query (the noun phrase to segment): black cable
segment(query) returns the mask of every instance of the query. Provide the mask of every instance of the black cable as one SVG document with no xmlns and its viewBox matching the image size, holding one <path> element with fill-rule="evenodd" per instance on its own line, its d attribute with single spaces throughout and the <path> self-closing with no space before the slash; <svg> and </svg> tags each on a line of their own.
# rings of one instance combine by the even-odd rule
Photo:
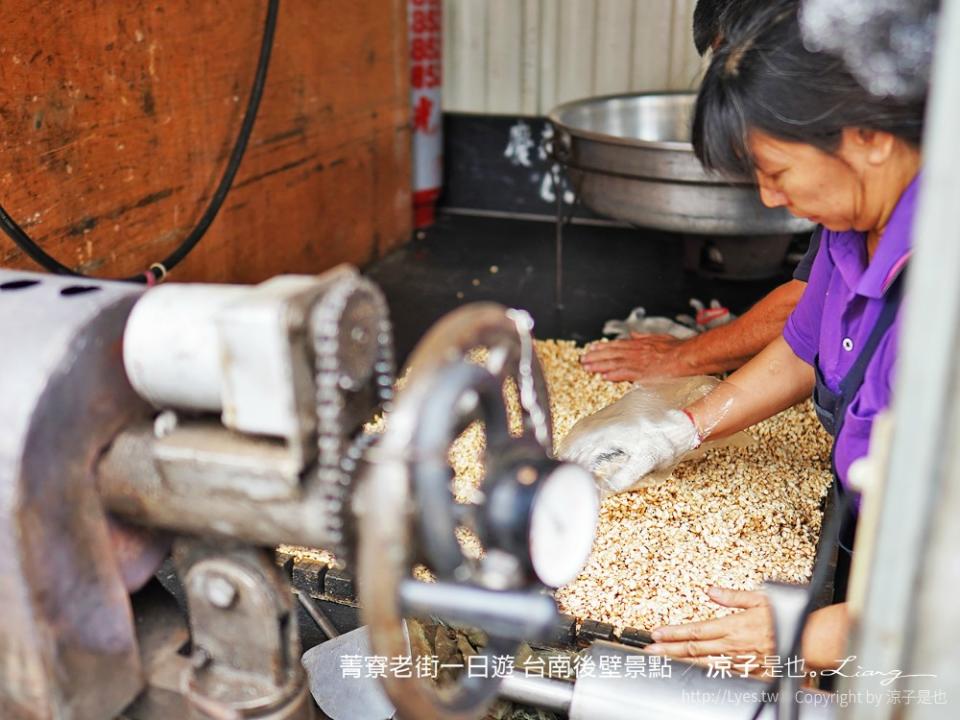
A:
<svg viewBox="0 0 960 720">
<path fill-rule="evenodd" d="M 173 252 L 159 263 L 154 263 L 144 273 L 121 279 L 130 282 L 146 283 L 161 280 L 189 254 L 203 237 L 218 214 L 234 180 L 246 150 L 258 112 L 265 84 L 275 33 L 280 0 L 269 0 L 256 73 L 239 133 L 223 175 L 206 209 L 195 227 Z M 43 250 L 10 216 L 0 204 L 0 227 L 24 253 L 49 272 L 80 277 L 89 277 L 64 265 Z"/>
</svg>

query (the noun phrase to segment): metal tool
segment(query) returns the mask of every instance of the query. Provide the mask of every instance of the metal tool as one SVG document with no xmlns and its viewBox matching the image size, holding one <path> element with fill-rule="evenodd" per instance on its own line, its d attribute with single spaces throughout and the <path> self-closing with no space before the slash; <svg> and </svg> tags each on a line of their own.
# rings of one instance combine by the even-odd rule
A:
<svg viewBox="0 0 960 720">
<path fill-rule="evenodd" d="M 344 658 L 363 659 L 372 655 L 368 629 L 363 626 L 314 647 L 303 655 L 302 662 L 309 676 L 311 693 L 322 712 L 332 720 L 389 720 L 394 717 L 395 710 L 379 680 L 361 674 L 357 677 L 345 677 Z"/>
<path fill-rule="evenodd" d="M 367 466 L 354 496 L 353 508 L 358 521 L 359 598 L 369 625 L 372 649 L 377 656 L 396 657 L 404 653 L 403 615 L 423 616 L 432 605 L 459 622 L 488 630 L 488 645 L 481 651 L 487 658 L 514 654 L 518 638 L 532 639 L 545 634 L 557 616 L 553 599 L 537 591 L 544 583 L 536 577 L 537 559 L 530 554 L 530 530 L 537 522 L 538 508 L 549 508 L 548 480 L 566 466 L 573 483 L 595 497 L 592 479 L 580 469 L 543 457 L 553 444 L 546 385 L 533 349 L 532 320 L 524 313 L 485 303 L 462 307 L 433 326 L 414 351 L 402 393 L 398 395 L 384 436 L 365 457 Z M 387 677 L 383 681 L 400 717 L 465 720 L 496 697 L 500 678 L 468 676 L 442 693 L 415 678 Z M 453 473 L 446 465 L 447 450 L 466 423 L 478 418 L 486 422 L 488 457 L 525 457 L 525 472 L 508 472 L 490 485 L 483 483 L 478 503 L 456 513 L 448 482 Z M 588 522 L 559 528 L 552 538 L 578 548 L 591 540 L 598 506 L 588 504 L 580 509 Z M 484 558 L 476 562 L 463 554 L 455 535 L 462 522 L 491 542 Z M 521 438 L 509 436 L 501 392 L 505 382 L 515 383 L 521 414 Z M 509 483 L 542 487 L 529 504 L 497 509 L 495 499 Z M 426 585 L 409 580 L 412 548 L 420 548 L 422 561 L 436 574 L 439 582 Z M 582 566 L 590 547 L 562 560 L 562 573 Z M 468 362 L 471 349 L 488 348 L 484 363 Z M 408 516 L 378 510 L 383 507 L 408 508 Z M 491 463 L 486 464 L 488 480 L 498 476 Z M 517 532 L 521 537 L 511 542 L 506 537 Z"/>
<path fill-rule="evenodd" d="M 328 641 L 316 696 L 338 712 L 364 697 L 332 673 L 331 657 L 368 643 L 372 654 L 390 659 L 409 655 L 404 617 L 433 617 L 484 631 L 486 660 L 513 655 L 523 641 L 547 641 L 559 620 L 550 588 L 569 582 L 588 558 L 599 506 L 593 480 L 583 469 L 552 458 L 549 399 L 534 349 L 530 316 L 489 303 L 463 307 L 437 324 L 417 347 L 403 388 L 394 399 L 391 339 L 385 305 L 377 289 L 349 267 L 317 277 L 278 278 L 256 287 L 165 287 L 142 294 L 128 286 L 0 271 L 0 377 L 4 381 L 0 416 L 0 603 L 0 705 L 15 720 L 161 720 L 311 720 L 314 711 L 302 665 L 293 593 L 271 550 L 280 542 L 333 549 L 354 568 L 368 639 L 353 634 Z M 574 688 L 466 674 L 440 690 L 428 679 L 388 674 L 379 680 L 383 703 L 362 703 L 375 717 L 393 706 L 402 720 L 475 720 L 498 695 L 522 692 L 549 707 L 568 704 L 571 718 L 679 717 L 678 694 L 688 687 L 717 689 L 709 678 L 655 683 L 579 680 Z M 485 422 L 484 479 L 471 503 L 456 503 L 450 488 L 449 448 L 464 427 L 478 420 Z M 169 605 L 128 596 L 154 572 L 172 548 L 175 569 L 184 589 L 190 640 Z M 482 558 L 467 557 L 456 540 L 462 529 L 471 530 L 485 547 Z M 364 421 L 385 407 L 390 414 L 382 437 L 362 433 Z M 508 423 L 506 394 L 518 400 L 517 428 Z M 412 576 L 415 564 L 424 564 L 437 581 L 421 582 Z M 629 653 L 624 647 L 597 645 L 590 652 Z M 789 636 L 788 616 L 777 627 Z"/>
<path fill-rule="evenodd" d="M 509 654 L 522 640 L 546 635 L 558 614 L 543 582 L 577 573 L 588 552 L 597 506 L 581 504 L 582 524 L 557 525 L 550 517 L 558 494 L 593 488 L 586 472 L 549 458 L 551 427 L 546 389 L 533 349 L 530 317 L 492 304 L 463 309 L 426 338 L 382 440 L 361 430 L 376 412 L 391 411 L 394 382 L 391 329 L 381 292 L 352 268 L 341 267 L 317 277 L 279 277 L 258 286 L 163 286 L 143 293 L 126 285 L 0 271 L 0 333 L 6 342 L 0 372 L 4 380 L 0 456 L 0 595 L 7 612 L 0 628 L 4 652 L 0 659 L 0 702 L 13 718 L 99 720 L 123 714 L 130 720 L 176 717 L 275 720 L 309 720 L 313 715 L 299 653 L 294 597 L 269 551 L 280 542 L 330 549 L 353 567 L 367 598 L 363 611 L 378 650 L 402 635 L 403 614 L 445 616 L 487 630 L 489 653 Z M 171 541 L 189 615 L 191 655 L 165 651 L 140 661 L 145 648 L 182 646 L 182 626 L 163 621 L 132 624 L 129 591 L 149 577 L 169 551 Z M 490 419 L 489 485 L 469 508 L 454 502 L 439 466 L 464 421 Z M 432 698 L 433 689 L 419 681 L 383 687 L 407 718 L 448 718 L 447 705 L 429 700 L 413 709 L 407 698 Z M 498 680 L 465 684 L 452 706 L 455 717 L 475 718 L 495 695 Z M 463 556 L 454 537 L 459 524 L 469 525 L 489 546 L 486 560 L 474 563 Z M 513 381 L 523 410 L 524 436 L 514 439 L 507 430 L 502 386 Z M 534 537 L 545 541 L 573 538 L 578 554 L 558 558 L 533 548 Z M 416 561 L 425 561 L 441 582 L 425 585 L 409 578 Z M 484 365 L 468 363 L 467 351 L 479 345 L 490 349 Z M 146 626 L 154 637 L 169 627 L 169 641 L 147 643 L 138 632 Z"/>
<path fill-rule="evenodd" d="M 771 698 L 763 704 L 764 694 L 770 691 L 770 683 L 737 675 L 720 679 L 711 677 L 707 668 L 676 661 L 669 665 L 669 675 L 646 674 L 646 660 L 651 657 L 641 651 L 604 641 L 595 641 L 585 653 L 589 664 L 596 672 L 580 674 L 574 683 L 516 673 L 506 678 L 501 687 L 502 697 L 520 703 L 563 713 L 571 720 L 691 720 L 698 718 L 745 720 L 756 717 L 771 720 L 777 718 L 777 703 Z M 813 691 L 795 690 L 801 709 L 800 718 L 807 720 L 832 717 L 832 709 L 824 702 L 815 702 Z M 644 674 L 623 671 L 632 664 L 644 668 Z M 620 672 L 606 674 L 598 670 L 604 667 L 619 667 Z"/>
<path fill-rule="evenodd" d="M 124 322 L 140 292 L 123 284 L 98 284 L 0 270 L 0 317 L 4 349 L 0 356 L 3 401 L 0 405 L 0 586 L 0 606 L 4 607 L 0 643 L 0 701 L 4 714 L 16 718 L 105 718 L 117 715 L 141 691 L 141 663 L 127 595 L 108 526 L 90 470 L 99 452 L 122 427 L 147 416 L 149 409 L 124 380 L 120 351 Z M 139 553 L 128 561 L 142 563 Z"/>
<path fill-rule="evenodd" d="M 313 621 L 329 640 L 335 639 L 341 635 L 330 619 L 319 606 L 314 599 L 304 592 L 298 589 L 294 588 L 294 593 L 298 601 Z"/>
</svg>

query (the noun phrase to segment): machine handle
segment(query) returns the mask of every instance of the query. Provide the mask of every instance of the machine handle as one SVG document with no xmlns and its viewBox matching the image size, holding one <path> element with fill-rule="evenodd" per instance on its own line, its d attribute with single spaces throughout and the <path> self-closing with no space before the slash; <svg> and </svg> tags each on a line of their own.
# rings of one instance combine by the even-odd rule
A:
<svg viewBox="0 0 960 720">
<path fill-rule="evenodd" d="M 545 594 L 526 592 L 508 592 L 489 590 L 478 587 L 444 582 L 425 583 L 410 579 L 401 582 L 399 593 L 404 615 L 418 617 L 437 616 L 452 622 L 478 628 L 495 638 L 535 641 L 548 639 L 559 620 L 559 616 L 554 599 Z"/>
</svg>

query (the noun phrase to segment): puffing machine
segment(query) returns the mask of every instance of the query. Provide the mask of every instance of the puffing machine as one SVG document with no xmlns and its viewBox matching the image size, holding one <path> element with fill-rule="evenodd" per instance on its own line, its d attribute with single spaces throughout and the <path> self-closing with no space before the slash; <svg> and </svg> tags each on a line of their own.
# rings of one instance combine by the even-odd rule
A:
<svg viewBox="0 0 960 720">
<path fill-rule="evenodd" d="M 372 653 L 389 658 L 409 652 L 403 617 L 431 617 L 484 631 L 487 660 L 512 655 L 521 642 L 547 639 L 559 620 L 551 590 L 573 580 L 590 554 L 599 505 L 593 479 L 583 468 L 553 458 L 549 397 L 533 344 L 530 316 L 490 303 L 468 305 L 441 320 L 422 340 L 396 395 L 390 321 L 381 291 L 352 268 L 343 266 L 319 276 L 281 276 L 255 286 L 168 284 L 147 290 L 122 284 L 0 270 L 3 401 L 0 405 L 0 700 L 4 717 L 19 720 L 82 720 L 179 718 L 301 720 L 316 716 L 303 668 L 293 593 L 273 554 L 279 543 L 329 549 L 352 568 Z M 563 708 L 576 718 L 676 717 L 681 692 L 715 685 L 699 668 L 688 668 L 671 681 L 626 687 L 624 678 L 548 688 L 515 678 L 465 676 L 443 689 L 419 677 L 383 676 L 382 684 L 400 719 L 476 719 L 499 693 Z M 484 480 L 471 503 L 454 502 L 447 454 L 454 439 L 474 420 L 482 420 L 485 434 Z M 185 595 L 186 620 L 171 595 L 138 591 L 170 557 Z M 779 588 L 773 602 L 788 650 L 804 590 Z M 511 434 L 504 394 L 509 387 L 519 398 L 523 432 Z M 465 555 L 457 538 L 462 528 L 473 532 L 485 549 L 480 559 Z M 390 417 L 383 434 L 364 432 L 364 425 L 381 411 Z M 425 565 L 435 580 L 422 583 L 411 570 Z M 469 351 L 487 347 L 482 364 Z"/>
</svg>

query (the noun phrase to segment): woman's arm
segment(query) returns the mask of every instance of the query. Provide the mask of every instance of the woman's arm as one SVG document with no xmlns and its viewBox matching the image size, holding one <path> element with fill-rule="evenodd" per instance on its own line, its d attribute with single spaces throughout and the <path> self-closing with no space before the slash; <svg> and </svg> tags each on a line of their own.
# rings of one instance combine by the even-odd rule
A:
<svg viewBox="0 0 960 720">
<path fill-rule="evenodd" d="M 668 468 L 707 438 L 722 438 L 767 418 L 789 407 L 811 393 L 814 382 L 813 370 L 795 355 L 787 343 L 780 337 L 765 348 L 759 355 L 702 399 L 684 409 L 658 410 L 645 414 L 629 409 L 631 395 L 626 396 L 610 408 L 600 411 L 607 414 L 600 423 L 591 415 L 588 427 L 575 426 L 559 448 L 561 458 L 579 463 L 597 473 L 612 458 L 617 458 L 613 471 L 604 475 L 605 490 L 616 493 L 632 488 L 652 471 Z"/>
<path fill-rule="evenodd" d="M 718 439 L 731 435 L 790 407 L 811 394 L 815 382 L 813 368 L 796 356 L 782 336 L 774 340 L 759 354 L 703 398 L 687 408 L 687 412 L 693 417 L 702 438 Z"/>
<path fill-rule="evenodd" d="M 766 595 L 761 591 L 742 591 L 720 588 L 710 588 L 709 595 L 714 602 L 726 607 L 740 609 L 737 613 L 720 618 L 681 625 L 660 627 L 651 632 L 655 643 L 646 647 L 645 652 L 670 656 L 678 659 L 705 662 L 710 658 L 725 657 L 734 660 L 734 666 L 746 659 L 752 662 L 774 654 L 776 641 L 772 615 Z M 802 636 L 800 654 L 807 668 L 820 671 L 841 667 L 844 662 L 850 625 L 847 605 L 843 603 L 828 606 L 814 612 L 807 619 Z"/>
<path fill-rule="evenodd" d="M 651 632 L 654 643 L 644 649 L 648 653 L 695 661 L 705 661 L 712 657 L 725 657 L 735 661 L 751 658 L 762 658 L 773 655 L 776 649 L 776 641 L 772 612 L 766 595 L 761 591 L 743 591 L 717 587 L 708 588 L 709 598 L 719 605 L 741 611 L 721 618 L 678 625 L 658 627 Z"/>
<path fill-rule="evenodd" d="M 814 612 L 808 617 L 802 636 L 802 653 L 807 667 L 813 670 L 833 669 L 841 666 L 846 655 L 850 628 L 850 620 L 846 602 L 828 606 Z"/>
<path fill-rule="evenodd" d="M 729 323 L 706 331 L 687 340 L 680 340 L 668 335 L 633 334 L 630 338 L 596 343 L 588 347 L 582 358 L 583 367 L 588 371 L 600 374 L 608 381 L 639 381 L 725 372 L 739 368 L 762 350 L 782 333 L 786 320 L 796 306 L 807 284 L 798 280 L 791 280 L 772 291 L 744 314 Z"/>
</svg>

